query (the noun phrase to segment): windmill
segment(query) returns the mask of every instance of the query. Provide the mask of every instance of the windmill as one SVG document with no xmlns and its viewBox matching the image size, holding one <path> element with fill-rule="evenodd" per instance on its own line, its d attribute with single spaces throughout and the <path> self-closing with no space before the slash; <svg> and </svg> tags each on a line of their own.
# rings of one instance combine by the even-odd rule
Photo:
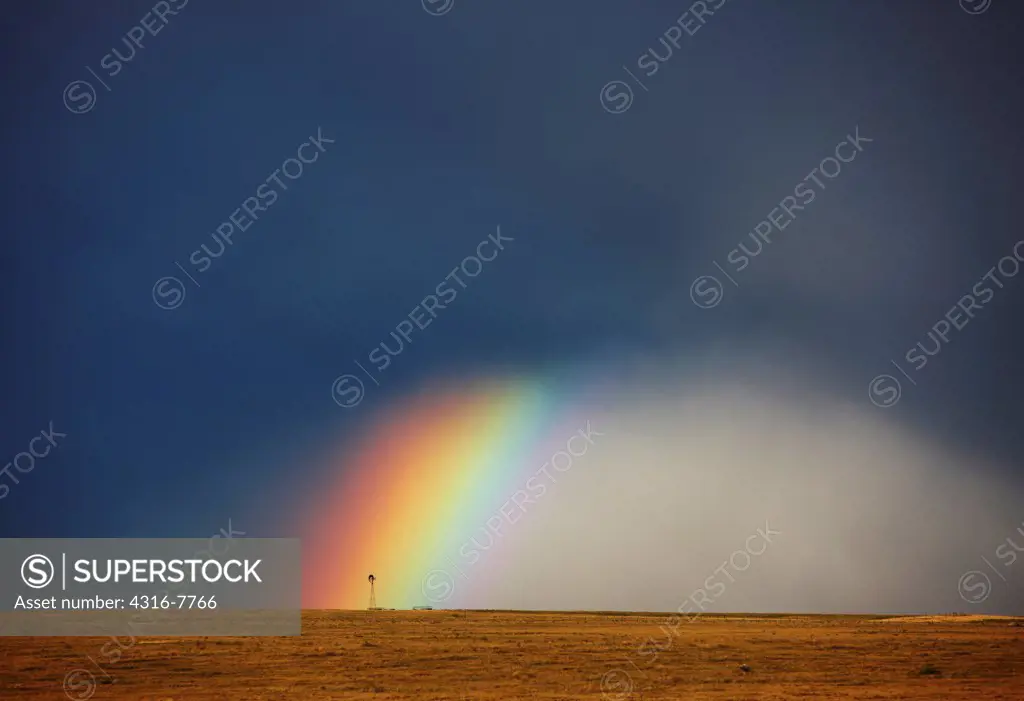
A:
<svg viewBox="0 0 1024 701">
<path fill-rule="evenodd" d="M 376 604 L 374 584 L 375 580 L 375 576 L 371 573 L 368 578 L 369 583 L 370 587 L 369 604 L 369 609 L 374 610 L 377 608 Z"/>
</svg>

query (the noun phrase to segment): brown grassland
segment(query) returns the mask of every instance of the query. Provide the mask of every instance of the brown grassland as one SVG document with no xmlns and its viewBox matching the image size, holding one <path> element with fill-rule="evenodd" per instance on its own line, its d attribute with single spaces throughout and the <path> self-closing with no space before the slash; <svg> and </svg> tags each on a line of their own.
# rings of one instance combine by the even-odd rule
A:
<svg viewBox="0 0 1024 701">
<path fill-rule="evenodd" d="M 959 699 L 1024 699 L 1024 620 L 1007 618 L 738 615 L 705 615 L 665 632 L 666 615 L 638 614 L 419 611 L 305 611 L 302 637 L 246 638 L 123 638 L 119 649 L 104 638 L 0 638 L 0 697 L 25 699 L 224 701 L 291 699 L 533 700 L 584 699 L 612 701 L 786 699 L 923 699 L 949 701 Z M 62 686 L 68 672 L 79 669 L 66 689 Z M 650 639 L 647 655 L 637 650 Z"/>
</svg>

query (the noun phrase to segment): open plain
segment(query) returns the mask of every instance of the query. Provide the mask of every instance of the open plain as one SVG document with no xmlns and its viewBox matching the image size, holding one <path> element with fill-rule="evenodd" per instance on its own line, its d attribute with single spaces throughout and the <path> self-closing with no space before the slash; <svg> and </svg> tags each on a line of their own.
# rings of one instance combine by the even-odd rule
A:
<svg viewBox="0 0 1024 701">
<path fill-rule="evenodd" d="M 960 699 L 1024 699 L 1024 619 L 967 616 L 915 617 L 772 615 L 710 615 L 668 622 L 667 614 L 421 611 L 306 611 L 303 617 L 303 636 L 290 638 L 13 638 L 0 638 L 0 698 L 39 699 L 173 701 L 308 699 L 530 700 L 585 699 L 609 701 L 791 699 L 921 699 L 949 701 Z"/>
</svg>

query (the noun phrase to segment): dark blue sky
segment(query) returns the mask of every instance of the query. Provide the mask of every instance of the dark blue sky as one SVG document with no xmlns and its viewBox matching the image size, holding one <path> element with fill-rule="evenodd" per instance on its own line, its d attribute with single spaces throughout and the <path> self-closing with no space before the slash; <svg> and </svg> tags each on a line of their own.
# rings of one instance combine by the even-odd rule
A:
<svg viewBox="0 0 1024 701">
<path fill-rule="evenodd" d="M 973 16 L 953 0 L 728 0 L 648 78 L 636 63 L 688 7 L 668 0 L 471 2 L 459 0 L 448 14 L 433 17 L 417 2 L 207 2 L 191 0 L 112 77 L 100 63 L 154 4 L 19 2 L 5 12 L 4 192 L 2 422 L 0 449 L 12 457 L 50 423 L 69 436 L 0 502 L 0 521 L 6 536 L 205 536 L 232 519 L 250 535 L 279 535 L 281 501 L 303 477 L 299 455 L 315 452 L 327 436 L 357 430 L 359 419 L 330 401 L 330 383 L 381 341 L 445 275 L 499 225 L 513 244 L 391 370 L 369 405 L 432 377 L 498 366 L 531 368 L 639 353 L 668 358 L 722 345 L 756 355 L 762 342 L 799 346 L 828 368 L 829 393 L 866 405 L 868 381 L 900 357 L 1021 238 L 1018 164 L 1024 153 L 1019 46 L 1020 6 L 1004 0 Z M 891 412 L 900 421 L 1018 470 L 1023 456 L 1019 325 L 1024 275 L 1013 279 L 921 374 L 923 379 Z M 761 255 L 714 310 L 691 303 L 690 283 L 714 268 L 856 126 L 874 142 Z M 197 275 L 188 258 L 317 129 L 335 142 L 204 272 Z M 624 63 L 646 84 L 621 115 L 603 110 L 599 91 L 610 80 L 629 80 Z M 179 309 L 154 305 L 152 285 L 164 275 L 183 278 L 176 261 L 197 276 Z M 67 108 L 61 94 L 76 79 L 97 87 L 95 105 L 81 115 Z"/>
</svg>

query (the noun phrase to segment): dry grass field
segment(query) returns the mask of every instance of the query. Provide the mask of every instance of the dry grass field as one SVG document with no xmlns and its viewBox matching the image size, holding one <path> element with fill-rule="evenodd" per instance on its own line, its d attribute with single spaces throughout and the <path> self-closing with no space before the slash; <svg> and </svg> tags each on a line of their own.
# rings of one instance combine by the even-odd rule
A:
<svg viewBox="0 0 1024 701">
<path fill-rule="evenodd" d="M 0 638 L 0 697 L 23 699 L 112 699 L 198 701 L 318 699 L 514 700 L 743 700 L 922 699 L 949 701 L 960 699 L 1024 699 L 1024 620 L 972 617 L 889 618 L 846 616 L 706 616 L 680 624 L 674 633 L 662 631 L 666 616 L 634 614 L 408 611 L 354 612 L 305 611 L 301 638 L 121 639 L 121 649 L 108 638 Z M 647 655 L 637 651 L 649 639 Z"/>
</svg>

